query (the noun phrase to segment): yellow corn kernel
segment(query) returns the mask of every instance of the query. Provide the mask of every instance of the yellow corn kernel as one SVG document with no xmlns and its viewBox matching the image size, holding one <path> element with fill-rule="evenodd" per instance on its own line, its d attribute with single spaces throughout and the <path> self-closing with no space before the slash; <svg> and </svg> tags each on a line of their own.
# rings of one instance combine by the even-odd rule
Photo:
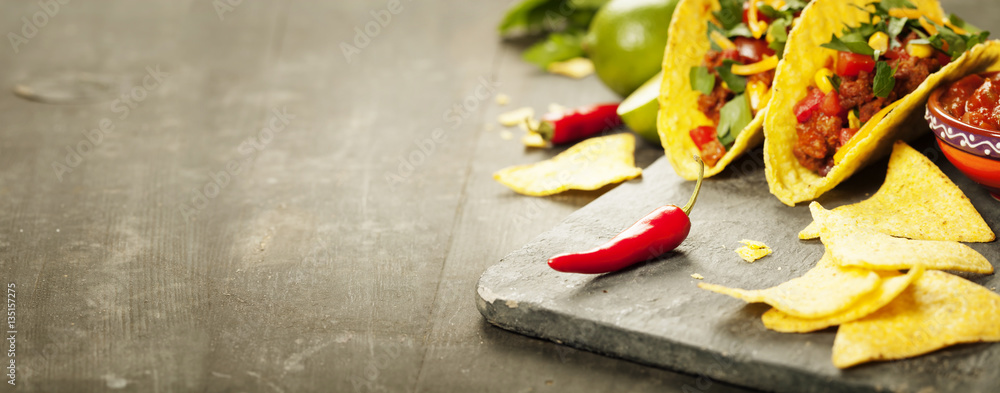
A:
<svg viewBox="0 0 1000 393">
<path fill-rule="evenodd" d="M 770 5 L 775 9 L 777 10 L 780 9 L 786 5 L 785 1 L 781 0 L 773 0 Z"/>
<path fill-rule="evenodd" d="M 872 19 L 871 23 L 873 24 L 876 24 L 880 22 L 881 20 L 880 16 L 876 15 L 874 15 L 873 17 L 872 15 Z"/>
<path fill-rule="evenodd" d="M 869 46 L 880 53 L 884 53 L 887 51 L 889 43 L 889 38 L 887 34 L 882 32 L 875 32 L 870 38 L 868 42 Z"/>
<path fill-rule="evenodd" d="M 944 25 L 948 27 L 958 34 L 965 35 L 969 33 L 964 29 L 955 25 L 949 20 L 945 20 Z"/>
<path fill-rule="evenodd" d="M 917 9 L 901 8 L 894 8 L 889 10 L 889 15 L 893 17 L 900 18 L 918 19 L 922 16 L 921 12 Z"/>
<path fill-rule="evenodd" d="M 712 41 L 723 50 L 736 49 L 735 44 L 723 35 L 717 31 L 713 30 L 710 35 Z"/>
<path fill-rule="evenodd" d="M 827 68 L 823 68 L 816 72 L 814 79 L 816 86 L 825 94 L 829 93 L 834 88 L 829 79 L 833 76 L 833 72 Z"/>
<path fill-rule="evenodd" d="M 927 18 L 920 18 L 918 21 L 923 28 L 927 31 L 929 35 L 934 35 L 938 34 L 938 32 L 935 26 L 928 21 Z"/>
<path fill-rule="evenodd" d="M 753 64 L 742 65 L 734 64 L 731 68 L 732 73 L 736 75 L 747 76 L 756 74 L 776 68 L 778 61 L 777 56 L 767 56 L 762 60 Z"/>
<path fill-rule="evenodd" d="M 848 112 L 849 128 L 858 129 L 861 127 L 860 120 L 855 113 L 856 112 L 852 110 Z"/>
<path fill-rule="evenodd" d="M 930 45 L 926 44 L 917 44 L 909 43 L 906 47 L 907 53 L 911 56 L 921 58 L 927 58 L 931 56 L 934 51 Z"/>
<path fill-rule="evenodd" d="M 766 106 L 768 102 L 765 97 L 769 92 L 769 88 L 761 81 L 755 81 L 747 85 L 746 89 L 750 102 L 751 107 L 755 112 L 759 111 L 762 107 Z"/>
</svg>

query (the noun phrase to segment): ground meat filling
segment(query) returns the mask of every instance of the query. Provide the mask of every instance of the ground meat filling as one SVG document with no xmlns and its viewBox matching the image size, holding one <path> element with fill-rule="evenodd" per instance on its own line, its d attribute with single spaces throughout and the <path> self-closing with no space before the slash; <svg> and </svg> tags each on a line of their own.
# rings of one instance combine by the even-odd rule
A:
<svg viewBox="0 0 1000 393">
<path fill-rule="evenodd" d="M 714 88 L 711 94 L 707 95 L 703 94 L 699 96 L 698 101 L 699 110 L 703 113 L 717 125 L 719 121 L 721 108 L 734 96 L 730 90 L 722 86 L 722 83 L 717 83 Z"/>
<path fill-rule="evenodd" d="M 821 112 L 817 112 L 805 123 L 801 123 L 796 126 L 798 141 L 793 149 L 793 154 L 804 167 L 825 176 L 833 166 L 833 154 L 839 146 L 841 131 L 841 120 L 835 116 L 829 116 Z"/>
<path fill-rule="evenodd" d="M 807 122 L 796 125 L 798 140 L 792 151 L 802 166 L 825 176 L 833 166 L 833 155 L 859 130 L 848 128 L 847 111 L 857 109 L 860 122 L 864 124 L 885 107 L 917 89 L 929 75 L 937 71 L 943 66 L 937 57 L 920 58 L 909 56 L 904 49 L 907 42 L 918 37 L 915 33 L 910 33 L 900 46 L 893 50 L 887 61 L 888 65 L 896 70 L 894 75 L 895 83 L 893 90 L 885 97 L 878 97 L 873 94 L 874 73 L 862 71 L 857 75 L 842 77 L 838 92 L 840 108 L 844 108 L 844 116 L 830 116 L 819 111 L 815 112 Z"/>
</svg>

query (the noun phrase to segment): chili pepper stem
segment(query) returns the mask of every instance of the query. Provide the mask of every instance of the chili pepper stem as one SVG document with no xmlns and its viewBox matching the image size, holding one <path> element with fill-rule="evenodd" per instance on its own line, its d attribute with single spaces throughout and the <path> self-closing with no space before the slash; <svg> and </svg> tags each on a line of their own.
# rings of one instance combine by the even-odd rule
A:
<svg viewBox="0 0 1000 393">
<path fill-rule="evenodd" d="M 540 121 L 537 128 L 532 126 L 531 119 L 529 116 L 524 119 L 524 125 L 527 130 L 531 133 L 536 133 L 541 135 L 542 139 L 549 142 L 552 138 L 554 131 L 551 123 L 547 121 Z"/>
<path fill-rule="evenodd" d="M 685 206 L 680 209 L 688 216 L 698 197 L 703 180 L 704 174 L 704 164 L 699 156 L 695 155 L 694 158 L 699 166 L 699 172 L 696 183 L 695 188 L 689 200 Z"/>
</svg>

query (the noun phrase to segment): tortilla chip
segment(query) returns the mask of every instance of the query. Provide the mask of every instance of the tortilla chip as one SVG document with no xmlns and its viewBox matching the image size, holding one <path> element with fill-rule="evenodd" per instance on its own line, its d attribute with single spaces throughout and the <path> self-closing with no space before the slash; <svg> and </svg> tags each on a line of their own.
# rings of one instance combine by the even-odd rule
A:
<svg viewBox="0 0 1000 393">
<path fill-rule="evenodd" d="M 516 126 L 522 124 L 527 120 L 531 120 L 534 116 L 534 110 L 530 107 L 521 107 L 498 115 L 497 121 L 502 125 L 509 127 Z"/>
<path fill-rule="evenodd" d="M 634 165 L 635 137 L 627 132 L 611 135 L 588 139 L 573 146 L 549 160 L 533 164 L 509 167 L 494 173 L 494 179 L 521 194 L 533 196 L 547 196 L 571 189 L 586 190 L 596 190 L 606 185 L 632 179 L 641 175 L 642 170 Z"/>
<path fill-rule="evenodd" d="M 988 274 L 993 273 L 993 266 L 985 257 L 966 245 L 953 241 L 912 240 L 894 237 L 881 233 L 869 227 L 859 227 L 848 224 L 849 220 L 832 219 L 824 222 L 825 229 L 821 232 L 821 240 L 839 265 L 857 267 L 876 270 L 887 270 L 908 269 L 918 266 L 936 270 L 949 270 Z M 810 209 L 823 209 L 818 203 L 812 202 Z M 839 216 L 834 212 L 829 212 L 827 216 Z"/>
<path fill-rule="evenodd" d="M 564 61 L 551 63 L 547 66 L 546 70 L 551 73 L 570 77 L 576 79 L 581 79 L 594 73 L 595 71 L 594 64 L 589 58 L 577 57 Z"/>
<path fill-rule="evenodd" d="M 660 110 L 658 118 L 658 132 L 665 151 L 676 173 L 687 180 L 696 180 L 700 167 L 689 157 L 701 154 L 688 133 L 696 127 L 714 124 L 698 109 L 698 99 L 701 93 L 692 89 L 690 82 L 690 68 L 702 65 L 705 55 L 711 47 L 707 34 L 707 24 L 711 17 L 711 11 L 720 9 L 718 0 L 685 0 L 678 3 L 669 27 L 666 51 L 663 61 L 663 79 L 659 96 Z M 766 107 L 758 111 L 751 122 L 738 134 L 733 145 L 714 166 L 706 167 L 704 174 L 706 178 L 720 173 L 729 163 L 749 149 L 763 143 L 762 128 Z"/>
<path fill-rule="evenodd" d="M 827 66 L 836 55 L 837 51 L 819 46 L 828 42 L 834 33 L 840 35 L 844 25 L 856 26 L 868 19 L 868 13 L 855 8 L 872 0 L 815 0 L 802 12 L 798 26 L 789 34 L 783 62 L 777 67 L 770 107 L 783 109 L 768 112 L 764 122 L 765 138 L 765 172 L 771 193 L 787 205 L 814 199 L 836 186 L 857 171 L 887 154 L 896 139 L 910 140 L 927 133 L 928 128 L 922 117 L 928 96 L 939 85 L 949 83 L 970 73 L 986 71 L 994 64 L 1000 65 L 1000 42 L 990 41 L 976 46 L 926 79 L 916 90 L 901 99 L 897 106 L 877 124 L 868 135 L 855 135 L 862 140 L 852 142 L 837 165 L 824 177 L 800 165 L 793 153 L 793 148 L 798 138 L 796 130 L 797 121 L 792 108 L 804 97 L 817 71 Z M 937 0 L 910 0 L 924 15 L 941 20 L 944 15 Z"/>
<path fill-rule="evenodd" d="M 739 242 L 745 244 L 745 246 L 739 247 L 735 251 L 742 259 L 749 263 L 752 263 L 772 253 L 772 251 L 765 243 L 744 239 Z"/>
<path fill-rule="evenodd" d="M 895 299 L 884 307 L 862 319 L 842 324 L 839 329 L 834 342 L 832 359 L 836 367 L 845 368 L 870 361 L 900 359 L 924 354 L 954 344 L 987 341 L 1000 341 L 1000 295 L 967 280 L 939 271 L 927 271 Z"/>
<path fill-rule="evenodd" d="M 803 333 L 815 331 L 838 325 L 865 317 L 888 304 L 901 293 L 916 279 L 924 272 L 924 268 L 918 266 L 904 275 L 897 272 L 879 272 L 882 280 L 879 286 L 873 291 L 863 297 L 850 307 L 844 310 L 822 318 L 809 319 L 793 317 L 776 309 L 771 309 L 763 314 L 762 320 L 766 328 L 780 332 L 793 333 Z"/>
<path fill-rule="evenodd" d="M 860 299 L 878 287 L 880 279 L 876 273 L 862 269 L 837 266 L 832 260 L 830 255 L 826 254 L 813 268 L 804 275 L 771 288 L 760 290 L 745 290 L 704 283 L 698 284 L 699 288 L 734 297 L 752 303 L 766 303 L 787 314 L 801 318 L 819 318 L 834 314 L 848 308 Z"/>
<path fill-rule="evenodd" d="M 995 239 L 995 235 L 963 192 L 926 157 L 902 142 L 897 142 L 894 146 L 885 181 L 878 191 L 867 200 L 851 205 L 842 206 L 832 210 L 851 219 L 856 226 L 869 226 L 885 234 L 917 240 L 949 240 L 967 242 L 987 242 Z M 820 219 L 814 215 L 814 222 L 798 234 L 800 239 L 811 239 L 820 236 Z"/>
</svg>

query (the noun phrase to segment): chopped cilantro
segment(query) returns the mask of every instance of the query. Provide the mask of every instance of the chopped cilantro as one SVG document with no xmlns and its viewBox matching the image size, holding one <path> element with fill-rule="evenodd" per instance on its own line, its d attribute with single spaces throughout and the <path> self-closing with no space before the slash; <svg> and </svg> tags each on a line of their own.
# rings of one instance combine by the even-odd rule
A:
<svg viewBox="0 0 1000 393">
<path fill-rule="evenodd" d="M 749 102 L 744 94 L 737 95 L 722 107 L 720 111 L 720 117 L 717 129 L 717 133 L 720 143 L 728 147 L 733 143 L 738 135 L 752 120 L 752 114 Z"/>
<path fill-rule="evenodd" d="M 690 81 L 692 89 L 706 95 L 711 94 L 714 88 L 715 82 L 715 76 L 711 74 L 706 66 L 698 66 L 690 68 Z"/>
<path fill-rule="evenodd" d="M 868 45 L 867 40 L 863 38 L 860 34 L 855 34 L 844 34 L 842 37 L 832 36 L 831 41 L 820 46 L 826 48 L 833 49 L 838 51 L 851 52 L 868 56 L 874 55 L 874 50 Z"/>
<path fill-rule="evenodd" d="M 842 80 L 839 75 L 834 74 L 827 78 L 830 82 L 831 84 L 838 93 L 840 92 L 840 88 L 842 81 Z"/>
<path fill-rule="evenodd" d="M 748 78 L 742 76 L 736 75 L 731 72 L 731 68 L 733 64 L 738 64 L 734 61 L 728 59 L 723 61 L 722 65 L 715 68 L 720 77 L 727 85 L 730 91 L 736 94 L 740 94 L 744 92 Z"/>
<path fill-rule="evenodd" d="M 894 77 L 895 71 L 886 61 L 878 61 L 876 64 L 876 72 L 873 83 L 872 91 L 875 96 L 885 98 L 890 94 L 895 86 L 895 79 Z"/>
<path fill-rule="evenodd" d="M 732 29 L 742 23 L 742 19 L 743 1 L 739 0 L 721 0 L 720 3 L 721 9 L 712 13 L 715 17 L 722 25 L 721 27 L 726 30 Z"/>
</svg>

